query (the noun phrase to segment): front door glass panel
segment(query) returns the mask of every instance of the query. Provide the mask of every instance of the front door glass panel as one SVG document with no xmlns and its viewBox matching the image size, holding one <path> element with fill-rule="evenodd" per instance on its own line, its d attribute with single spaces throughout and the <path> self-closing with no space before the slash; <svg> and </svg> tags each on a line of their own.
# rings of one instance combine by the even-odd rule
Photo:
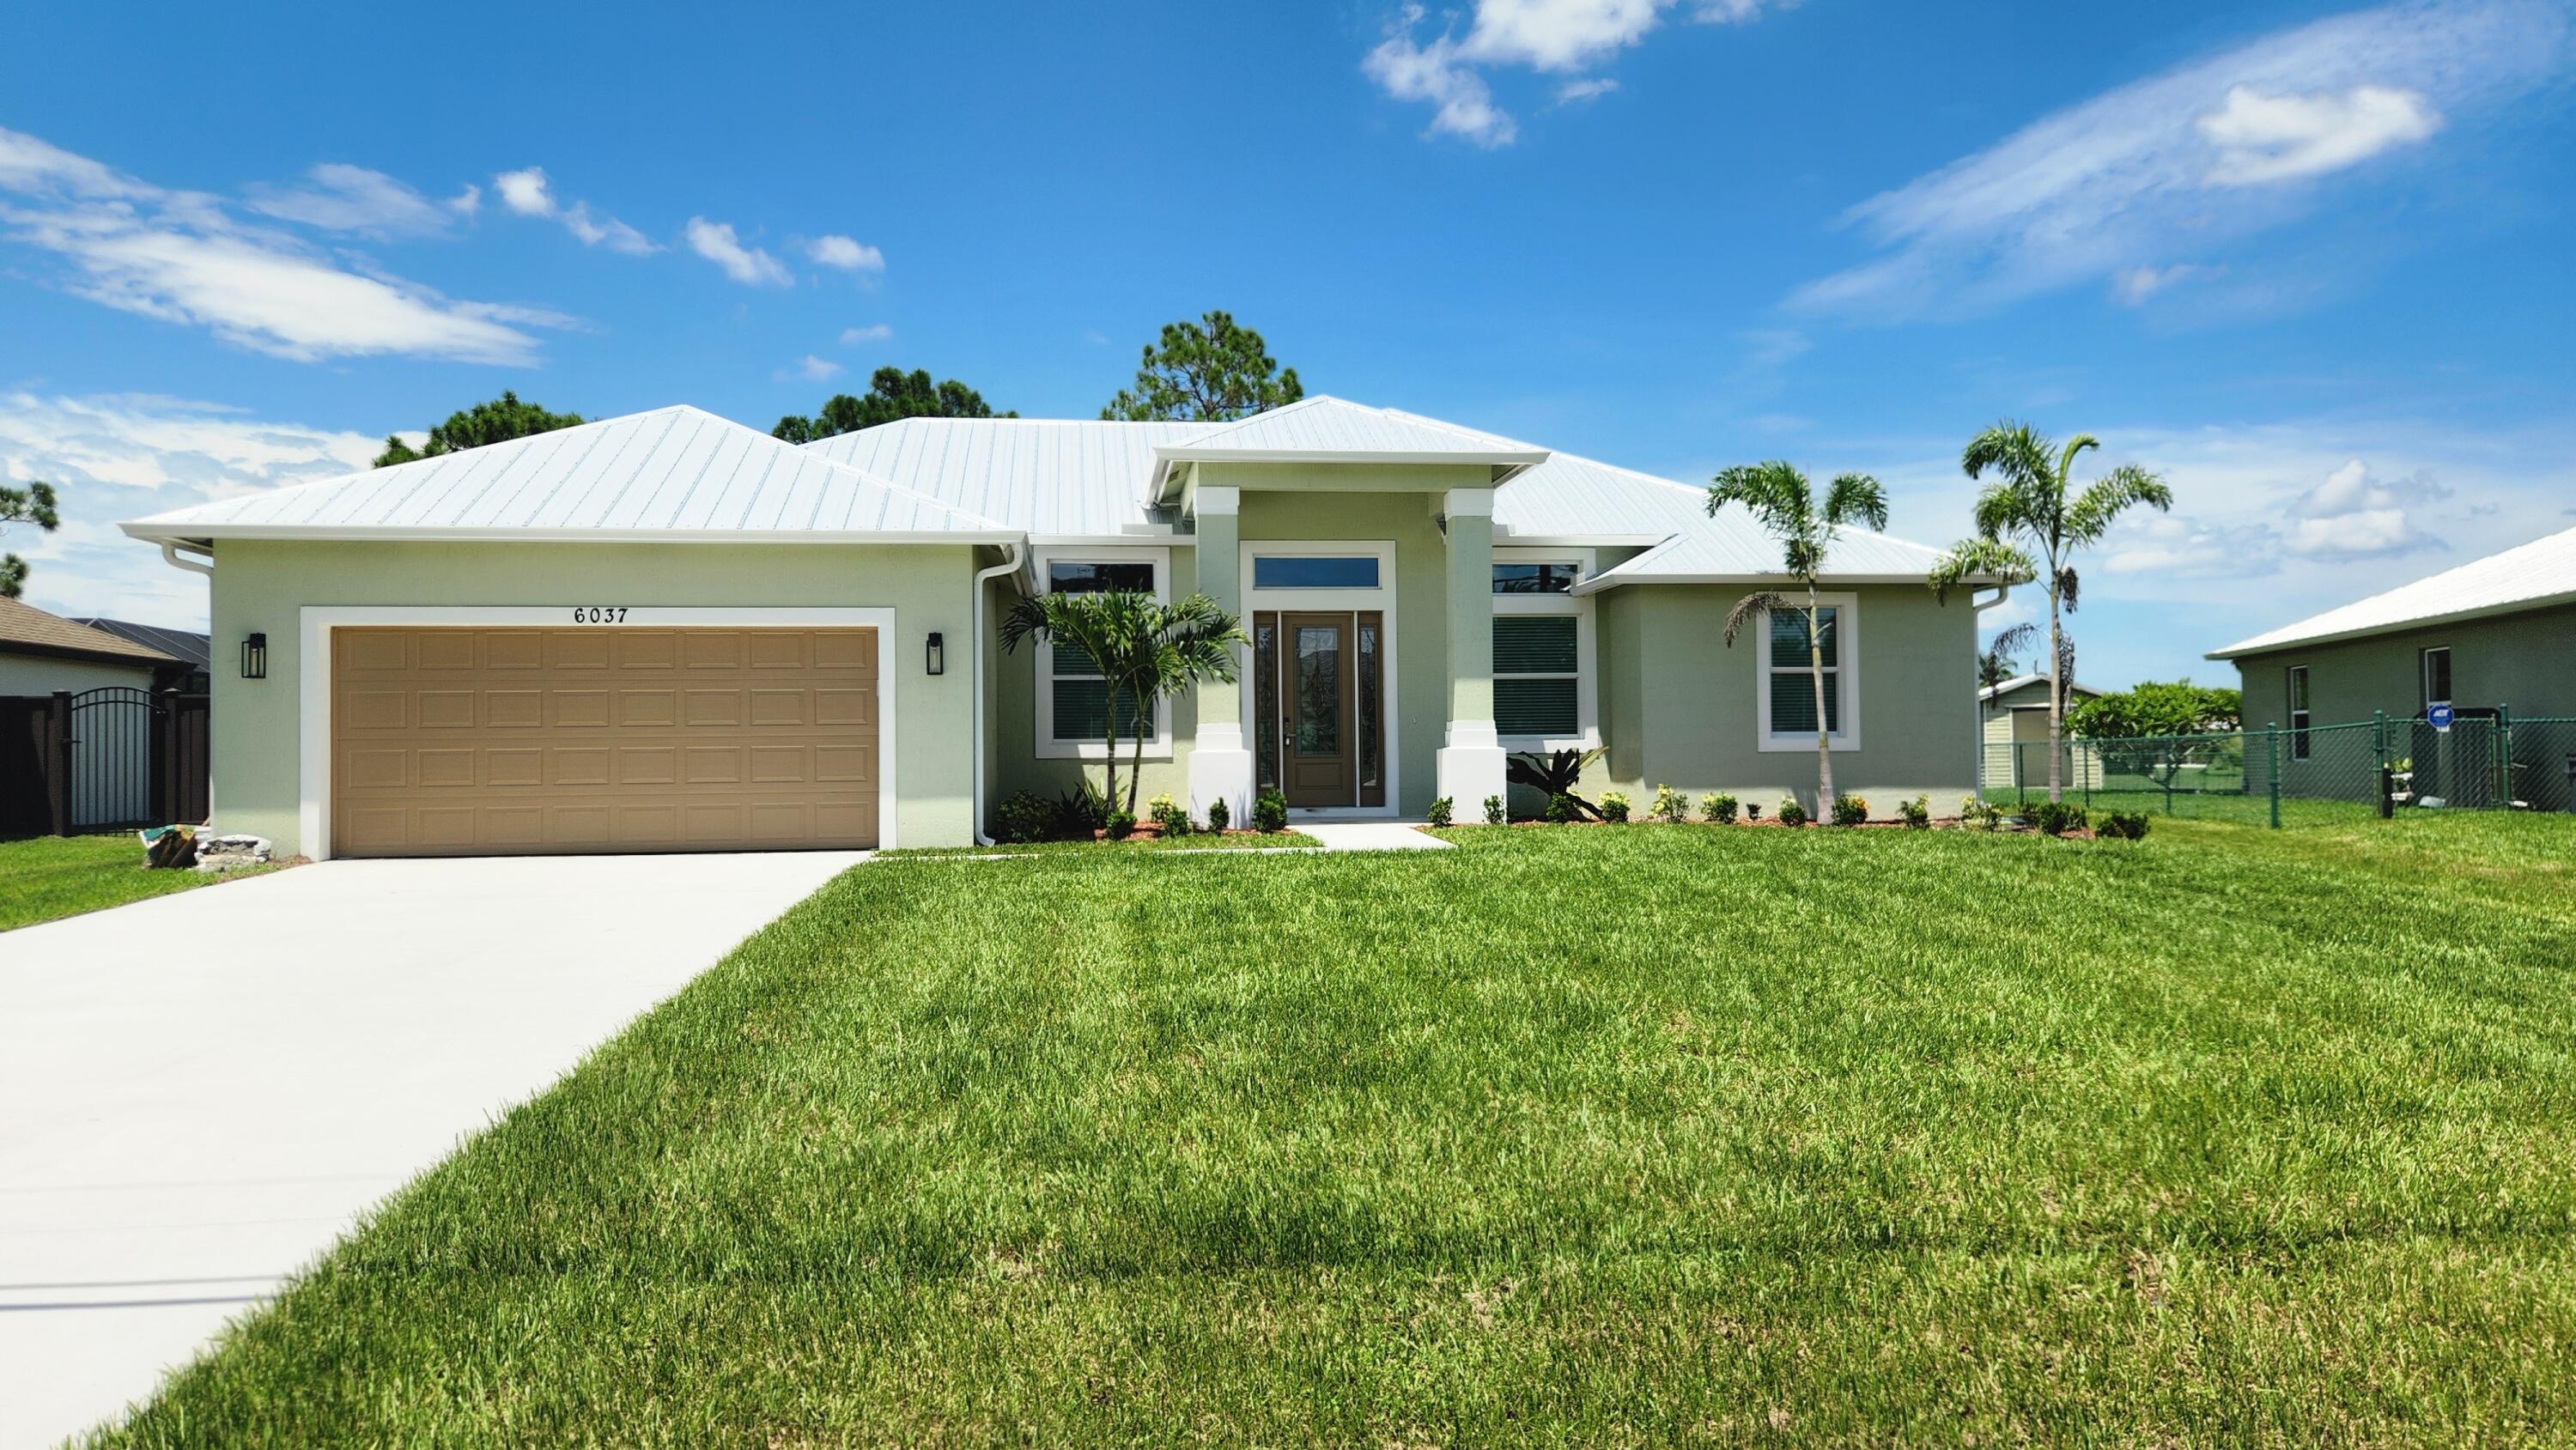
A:
<svg viewBox="0 0 2576 1450">
<path fill-rule="evenodd" d="M 1301 757 L 1333 757 L 1342 754 L 1341 722 L 1341 675 L 1342 629 L 1327 625 L 1304 625 L 1297 628 L 1295 671 L 1298 709 L 1292 749 Z"/>
</svg>

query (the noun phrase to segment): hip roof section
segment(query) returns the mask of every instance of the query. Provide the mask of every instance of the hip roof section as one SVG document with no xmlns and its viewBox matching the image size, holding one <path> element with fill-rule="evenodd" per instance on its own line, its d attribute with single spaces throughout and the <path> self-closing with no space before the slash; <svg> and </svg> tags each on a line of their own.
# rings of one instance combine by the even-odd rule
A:
<svg viewBox="0 0 2576 1450">
<path fill-rule="evenodd" d="M 2210 652 L 2209 659 L 2230 659 L 2299 645 L 2324 643 L 2432 624 L 2576 601 L 2576 528 L 2572 528 L 2299 621 Z"/>
</svg>

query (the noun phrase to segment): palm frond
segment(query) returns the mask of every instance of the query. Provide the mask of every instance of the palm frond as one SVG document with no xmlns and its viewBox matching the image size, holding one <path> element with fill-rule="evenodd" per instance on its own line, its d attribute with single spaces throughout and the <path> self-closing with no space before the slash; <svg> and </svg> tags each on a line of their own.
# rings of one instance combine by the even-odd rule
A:
<svg viewBox="0 0 2576 1450">
<path fill-rule="evenodd" d="M 1888 503 L 1885 489 L 1875 478 L 1865 474 L 1846 473 L 1837 477 L 1830 486 L 1823 511 L 1824 522 L 1831 528 L 1864 522 L 1873 531 L 1884 531 L 1888 516 Z"/>
<path fill-rule="evenodd" d="M 1962 540 L 1939 558 L 1926 580 L 1938 598 L 1946 601 L 1948 593 L 1971 579 L 1996 579 L 2008 584 L 2027 583 L 2038 576 L 2038 568 L 2024 551 L 1991 536 Z"/>
<path fill-rule="evenodd" d="M 1723 627 L 1723 642 L 1730 648 L 1743 627 L 1755 614 L 1790 607 L 1784 597 L 1775 592 L 1764 591 L 1746 595 L 1730 610 Z"/>
<path fill-rule="evenodd" d="M 1962 468 L 1971 479 L 1981 479 L 1988 470 L 1996 471 L 2006 483 L 2042 482 L 2051 474 L 2049 441 L 2025 423 L 2003 420 L 1977 434 L 1962 451 Z"/>
<path fill-rule="evenodd" d="M 2141 505 L 2164 511 L 2171 509 L 2172 493 L 2160 476 L 2136 465 L 2125 464 L 2114 468 L 2084 489 L 2067 511 L 2066 535 L 2074 541 L 2090 543 L 2103 537 L 2122 512 Z"/>
<path fill-rule="evenodd" d="M 1707 512 L 1713 516 L 1729 503 L 1742 503 L 1766 530 L 1783 539 L 1814 534 L 1816 523 L 1811 488 L 1805 475 L 1788 462 L 1776 460 L 1727 468 L 1715 476 L 1707 496 Z"/>
<path fill-rule="evenodd" d="M 1989 644 L 1989 650 L 1999 658 L 2007 660 L 2017 659 L 2020 653 L 2034 646 L 2038 641 L 2038 629 L 2032 622 L 2023 622 L 2000 631 Z"/>
</svg>

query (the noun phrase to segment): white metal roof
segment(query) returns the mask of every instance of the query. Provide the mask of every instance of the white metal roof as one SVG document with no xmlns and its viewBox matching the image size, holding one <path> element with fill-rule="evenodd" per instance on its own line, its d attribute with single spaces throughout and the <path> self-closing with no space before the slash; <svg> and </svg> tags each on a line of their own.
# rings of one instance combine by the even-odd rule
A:
<svg viewBox="0 0 2576 1450">
<path fill-rule="evenodd" d="M 676 405 L 354 474 L 185 508 L 121 525 L 130 536 L 158 540 L 204 541 L 232 537 L 580 539 L 759 538 L 1005 539 L 1016 530 L 691 407 Z"/>
<path fill-rule="evenodd" d="M 1672 538 L 1578 586 L 1579 594 L 1630 584 L 1728 582 L 1786 578 L 1781 543 L 1759 527 L 1742 505 L 1731 505 L 1714 517 L 1694 517 Z M 1829 583 L 1922 582 L 1936 565 L 1940 550 L 1874 533 L 1847 530 L 1838 534 L 1827 552 L 1821 580 Z"/>
<path fill-rule="evenodd" d="M 1991 701 L 1998 697 L 2035 684 L 2042 685 L 2048 683 L 2048 675 L 2032 673 L 2020 675 L 1994 686 L 1978 690 L 1978 698 L 1982 701 Z M 2097 696 L 2103 692 L 2076 682 L 2070 682 L 2068 687 L 2070 694 Z"/>
<path fill-rule="evenodd" d="M 2208 659 L 2230 659 L 2296 645 L 2324 643 L 2407 628 L 2576 601 L 2576 529 L 2569 529 L 2305 619 L 2209 653 Z"/>
<path fill-rule="evenodd" d="M 1515 469 L 1544 462 L 1549 451 L 1522 442 L 1393 409 L 1373 408 L 1322 394 L 1243 419 L 1204 430 L 1194 437 L 1157 446 L 1154 454 L 1164 462 L 1221 460 L 1388 461 L 1415 463 L 1481 463 Z"/>
<path fill-rule="evenodd" d="M 1156 471 L 1155 446 L 1207 432 L 1206 424 L 1113 421 L 913 418 L 812 442 L 805 449 L 944 502 L 1041 537 L 1114 536 L 1153 521 L 1144 496 Z"/>
</svg>

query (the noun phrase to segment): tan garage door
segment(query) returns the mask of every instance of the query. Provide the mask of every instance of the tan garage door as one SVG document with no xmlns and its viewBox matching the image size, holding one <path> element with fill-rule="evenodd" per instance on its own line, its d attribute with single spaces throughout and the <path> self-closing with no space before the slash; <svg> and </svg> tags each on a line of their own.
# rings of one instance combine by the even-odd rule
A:
<svg viewBox="0 0 2576 1450">
<path fill-rule="evenodd" d="M 444 855 L 867 847 L 876 844 L 880 788 L 876 632 L 868 629 L 349 628 L 332 633 L 332 852 L 343 856 Z"/>
</svg>

